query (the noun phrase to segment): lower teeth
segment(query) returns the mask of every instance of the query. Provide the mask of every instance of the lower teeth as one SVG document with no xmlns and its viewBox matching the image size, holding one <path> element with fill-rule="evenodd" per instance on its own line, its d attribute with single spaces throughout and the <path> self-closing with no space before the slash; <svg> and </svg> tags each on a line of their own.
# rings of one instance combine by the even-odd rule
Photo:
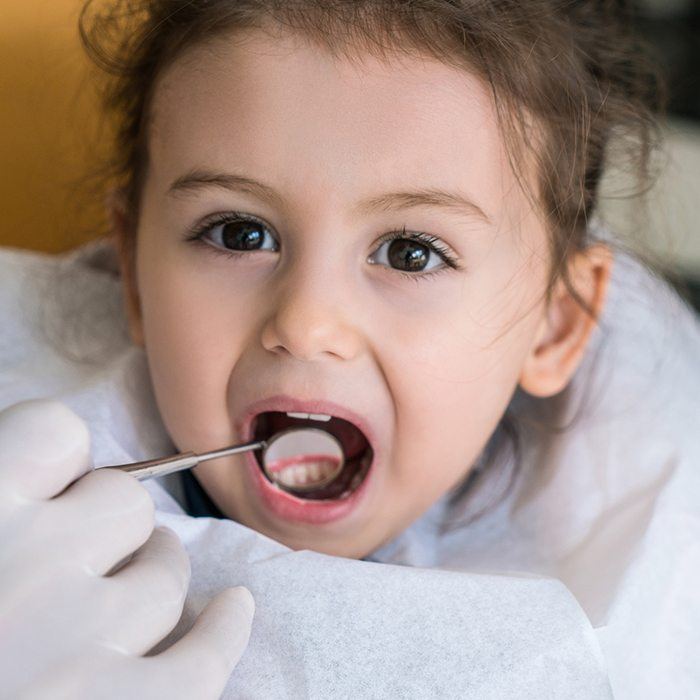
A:
<svg viewBox="0 0 700 700">
<path fill-rule="evenodd" d="M 316 459 L 309 458 L 305 461 L 278 469 L 272 469 L 272 465 L 268 465 L 268 469 L 272 470 L 274 474 L 274 481 L 285 488 L 309 490 L 322 487 L 327 480 L 333 476 L 338 468 L 338 460 L 321 456 Z"/>
<path fill-rule="evenodd" d="M 367 468 L 372 457 L 372 452 L 369 448 L 363 456 L 348 486 L 340 495 L 336 496 L 321 497 L 317 496 L 314 498 L 310 490 L 295 492 L 293 485 L 282 489 L 303 500 L 345 500 L 354 492 L 366 476 Z M 332 482 L 323 488 L 331 488 L 335 482 Z M 273 483 L 279 489 L 281 485 Z M 340 478 L 342 474 L 342 469 L 341 472 L 337 478 Z"/>
</svg>

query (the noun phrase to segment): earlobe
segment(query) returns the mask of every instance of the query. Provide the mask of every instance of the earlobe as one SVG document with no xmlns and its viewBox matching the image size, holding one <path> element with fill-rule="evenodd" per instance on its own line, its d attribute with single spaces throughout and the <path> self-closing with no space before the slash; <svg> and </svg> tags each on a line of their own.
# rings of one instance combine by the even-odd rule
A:
<svg viewBox="0 0 700 700">
<path fill-rule="evenodd" d="M 129 217 L 125 197 L 122 189 L 112 189 L 108 194 L 105 201 L 110 228 L 110 233 L 118 255 L 122 284 L 123 296 L 131 341 L 137 346 L 144 347 L 144 341 L 141 309 L 136 278 L 136 233 Z"/>
<path fill-rule="evenodd" d="M 566 387 L 581 362 L 592 333 L 604 308 L 613 262 L 613 255 L 609 248 L 602 244 L 597 244 L 578 254 L 570 266 L 570 279 L 577 292 L 595 314 L 595 320 L 580 306 L 560 280 L 535 335 L 532 348 L 524 363 L 519 382 L 521 389 L 534 396 L 547 397 L 557 394 Z"/>
</svg>

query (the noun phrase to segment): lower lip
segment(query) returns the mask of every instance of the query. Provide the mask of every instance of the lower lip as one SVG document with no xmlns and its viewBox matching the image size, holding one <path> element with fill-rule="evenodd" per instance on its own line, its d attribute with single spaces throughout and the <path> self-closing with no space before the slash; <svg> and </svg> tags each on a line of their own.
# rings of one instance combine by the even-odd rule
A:
<svg viewBox="0 0 700 700">
<path fill-rule="evenodd" d="M 264 476 L 253 453 L 249 450 L 245 455 L 245 460 L 248 473 L 255 489 L 266 508 L 279 518 L 287 521 L 308 523 L 318 525 L 337 521 L 348 516 L 357 509 L 368 491 L 376 460 L 376 454 L 373 458 L 373 462 L 362 482 L 352 494 L 345 499 L 328 501 L 300 499 L 272 485 Z"/>
</svg>

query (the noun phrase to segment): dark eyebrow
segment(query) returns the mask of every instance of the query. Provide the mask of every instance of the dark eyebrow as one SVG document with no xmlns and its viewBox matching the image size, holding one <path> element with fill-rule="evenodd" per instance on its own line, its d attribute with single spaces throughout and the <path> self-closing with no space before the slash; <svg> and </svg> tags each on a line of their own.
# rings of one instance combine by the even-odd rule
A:
<svg viewBox="0 0 700 700">
<path fill-rule="evenodd" d="M 422 188 L 408 191 L 386 193 L 360 202 L 356 208 L 356 213 L 370 213 L 374 211 L 389 211 L 424 206 L 430 206 L 450 209 L 468 216 L 478 218 L 490 225 L 492 221 L 479 206 L 462 194 L 434 188 Z M 170 186 L 167 193 L 174 196 L 195 192 L 201 188 L 216 187 L 234 191 L 246 192 L 281 208 L 286 204 L 280 194 L 273 188 L 257 180 L 232 173 L 215 172 L 202 169 L 194 169 L 179 177 Z"/>
<path fill-rule="evenodd" d="M 452 192 L 435 188 L 423 188 L 416 190 L 386 193 L 366 200 L 358 205 L 358 211 L 365 212 L 371 212 L 376 210 L 389 211 L 416 207 L 427 206 L 449 209 L 472 218 L 476 217 L 490 225 L 492 221 L 480 207 L 465 196 L 457 192 Z"/>
<path fill-rule="evenodd" d="M 259 198 L 280 206 L 284 204 L 283 198 L 271 187 L 254 179 L 231 173 L 222 173 L 199 169 L 194 169 L 177 178 L 169 187 L 167 193 L 169 195 L 187 194 L 208 187 L 216 187 L 230 190 L 247 192 Z"/>
</svg>

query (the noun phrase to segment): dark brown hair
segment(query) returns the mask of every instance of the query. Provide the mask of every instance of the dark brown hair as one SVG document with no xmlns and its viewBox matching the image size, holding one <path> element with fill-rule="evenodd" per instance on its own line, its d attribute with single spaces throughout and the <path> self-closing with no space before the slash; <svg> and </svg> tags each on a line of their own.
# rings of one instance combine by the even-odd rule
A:
<svg viewBox="0 0 700 700">
<path fill-rule="evenodd" d="M 664 84 L 636 35 L 630 31 L 629 15 L 622 0 L 231 0 L 88 0 L 82 8 L 79 25 L 82 42 L 93 62 L 108 75 L 102 96 L 106 112 L 113 117 L 116 139 L 103 174 L 123 190 L 133 230 L 138 219 L 141 190 L 148 164 L 148 129 L 149 107 L 157 80 L 164 70 L 188 49 L 235 30 L 257 29 L 297 32 L 332 53 L 349 58 L 367 53 L 387 58 L 395 52 L 427 54 L 447 64 L 460 67 L 482 79 L 492 92 L 501 132 L 513 170 L 524 192 L 542 213 L 547 226 L 550 254 L 549 293 L 560 276 L 574 298 L 589 310 L 568 280 L 566 261 L 590 242 L 588 222 L 596 209 L 599 184 L 615 136 L 615 164 L 633 172 L 641 192 L 652 187 L 651 154 L 661 137 L 656 116 L 666 105 Z M 523 175 L 527 161 L 536 164 L 537 192 L 531 192 Z"/>
</svg>

